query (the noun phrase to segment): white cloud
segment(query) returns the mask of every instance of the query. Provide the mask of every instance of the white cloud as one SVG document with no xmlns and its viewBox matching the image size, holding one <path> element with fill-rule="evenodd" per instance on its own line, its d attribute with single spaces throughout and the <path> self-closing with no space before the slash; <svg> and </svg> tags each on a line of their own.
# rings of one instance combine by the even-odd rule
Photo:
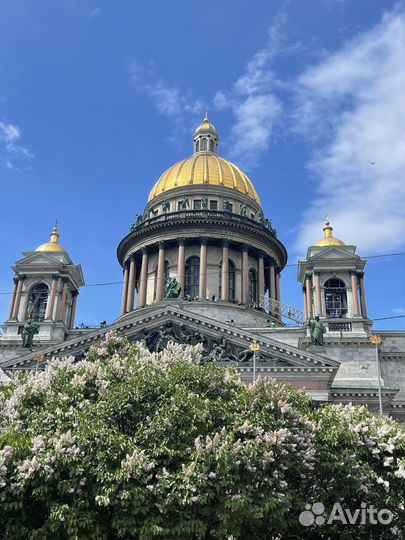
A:
<svg viewBox="0 0 405 540">
<path fill-rule="evenodd" d="M 0 121 L 0 165 L 9 169 L 18 169 L 18 164 L 19 158 L 31 159 L 33 155 L 28 149 L 18 144 L 17 143 L 21 136 L 21 131 L 19 127 L 13 124 L 7 123 Z"/>
<path fill-rule="evenodd" d="M 284 2 L 282 7 L 276 15 L 270 30 L 266 45 L 256 53 L 247 64 L 243 74 L 237 79 L 229 91 L 218 91 L 214 97 L 213 104 L 218 110 L 231 109 L 235 119 L 230 138 L 224 141 L 229 150 L 230 157 L 238 162 L 243 168 L 249 169 L 259 164 L 261 154 L 268 149 L 273 128 L 281 116 L 282 104 L 275 91 L 281 84 L 271 67 L 271 61 L 277 56 L 288 53 L 299 48 L 299 44 L 285 45 L 284 40 L 284 29 L 287 20 L 286 11 L 288 2 Z"/>
<path fill-rule="evenodd" d="M 130 77 L 133 87 L 137 92 L 146 96 L 152 101 L 158 113 L 171 118 L 177 125 L 181 129 L 189 129 L 190 119 L 192 119 L 192 126 L 194 129 L 197 116 L 201 116 L 204 109 L 202 101 L 194 96 L 191 91 L 185 91 L 174 85 L 171 85 L 157 76 L 153 65 L 151 64 L 145 68 L 135 61 L 130 65 Z"/>
<path fill-rule="evenodd" d="M 299 78 L 297 88 L 297 107 L 294 118 L 299 135 L 313 138 L 317 148 L 309 162 L 309 169 L 315 179 L 317 187 L 315 198 L 303 218 L 295 248 L 300 254 L 318 239 L 322 221 L 328 213 L 331 217 L 336 235 L 346 242 L 358 245 L 362 252 L 366 254 L 396 249 L 403 245 L 404 209 L 405 184 L 403 180 L 405 171 L 404 134 L 405 103 L 403 98 L 405 90 L 404 57 L 403 41 L 405 36 L 403 15 L 395 11 L 384 16 L 380 24 L 346 44 L 342 49 L 328 56 L 320 63 L 306 70 Z"/>
</svg>

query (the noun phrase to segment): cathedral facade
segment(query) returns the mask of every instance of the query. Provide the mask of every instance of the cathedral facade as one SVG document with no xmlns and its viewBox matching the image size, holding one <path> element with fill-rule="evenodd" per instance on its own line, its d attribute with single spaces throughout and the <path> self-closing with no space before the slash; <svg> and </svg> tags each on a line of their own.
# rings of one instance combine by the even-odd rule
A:
<svg viewBox="0 0 405 540">
<path fill-rule="evenodd" d="M 247 175 L 236 166 L 218 155 L 219 135 L 207 117 L 193 135 L 194 152 L 192 156 L 177 163 L 164 172 L 152 189 L 144 211 L 118 245 L 117 256 L 123 272 L 121 311 L 114 324 L 95 329 L 75 328 L 75 312 L 80 288 L 84 283 L 81 267 L 73 262 L 60 244 L 57 225 L 52 232 L 50 241 L 25 254 L 14 266 L 14 288 L 9 315 L 0 338 L 0 380 L 7 382 L 7 372 L 18 369 L 41 369 L 50 358 L 72 355 L 80 359 L 89 347 L 110 330 L 119 331 L 133 341 L 142 341 L 150 350 L 161 351 L 170 340 L 187 345 L 202 343 L 204 360 L 235 366 L 243 380 L 250 383 L 256 376 L 271 377 L 305 390 L 315 402 L 344 402 L 363 403 L 401 420 L 405 420 L 405 332 L 380 332 L 382 344 L 373 339 L 372 321 L 368 318 L 365 279 L 365 261 L 356 252 L 356 248 L 336 238 L 329 222 L 325 224 L 323 237 L 308 248 L 307 257 L 298 264 L 298 279 L 303 292 L 303 310 L 286 305 L 282 300 L 282 272 L 287 262 L 287 252 L 269 219 L 264 215 L 259 196 Z M 31 326 L 36 330 L 31 344 L 25 340 Z"/>
</svg>

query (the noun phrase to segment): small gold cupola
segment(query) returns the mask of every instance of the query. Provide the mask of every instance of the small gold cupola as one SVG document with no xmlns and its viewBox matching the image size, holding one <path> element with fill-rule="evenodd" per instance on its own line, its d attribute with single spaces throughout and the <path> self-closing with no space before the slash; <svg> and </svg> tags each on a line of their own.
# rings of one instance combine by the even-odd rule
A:
<svg viewBox="0 0 405 540">
<path fill-rule="evenodd" d="M 57 219 L 50 236 L 50 241 L 41 245 L 37 247 L 35 251 L 48 252 L 63 252 L 67 251 L 59 244 L 59 237 L 58 224 Z"/>
<path fill-rule="evenodd" d="M 217 131 L 214 125 L 209 122 L 208 115 L 207 112 L 202 124 L 198 127 L 194 133 L 193 137 L 194 143 L 194 153 L 203 152 L 207 152 L 218 153 L 219 136 Z"/>
<path fill-rule="evenodd" d="M 324 238 L 323 238 L 318 242 L 315 245 L 320 247 L 325 246 L 342 245 L 346 245 L 339 239 L 334 237 L 332 233 L 333 233 L 333 228 L 330 224 L 329 220 L 327 219 L 325 223 L 325 227 L 323 228 L 324 234 Z"/>
</svg>

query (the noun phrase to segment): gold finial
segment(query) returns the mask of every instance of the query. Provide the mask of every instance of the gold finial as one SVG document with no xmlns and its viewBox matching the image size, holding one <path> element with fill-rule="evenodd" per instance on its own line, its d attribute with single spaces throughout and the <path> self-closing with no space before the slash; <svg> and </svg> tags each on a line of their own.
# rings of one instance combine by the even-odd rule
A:
<svg viewBox="0 0 405 540">
<path fill-rule="evenodd" d="M 331 238 L 332 236 L 333 227 L 331 226 L 327 215 L 325 223 L 325 227 L 323 229 L 325 238 Z"/>
<path fill-rule="evenodd" d="M 54 228 L 53 229 L 50 236 L 50 243 L 57 244 L 60 234 L 59 236 L 58 225 L 58 220 L 56 219 Z"/>
<path fill-rule="evenodd" d="M 205 123 L 209 123 L 208 114 L 207 110 L 206 109 L 204 120 Z"/>
</svg>

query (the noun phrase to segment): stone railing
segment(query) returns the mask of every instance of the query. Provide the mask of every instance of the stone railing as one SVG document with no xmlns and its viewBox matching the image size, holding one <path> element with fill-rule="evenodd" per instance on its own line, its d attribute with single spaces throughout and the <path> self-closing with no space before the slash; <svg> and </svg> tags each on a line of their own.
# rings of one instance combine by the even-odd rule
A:
<svg viewBox="0 0 405 540">
<path fill-rule="evenodd" d="M 137 225 L 133 225 L 130 232 L 139 231 L 144 227 L 156 224 L 177 221 L 200 219 L 211 220 L 225 220 L 235 222 L 233 223 L 245 224 L 260 230 L 265 230 L 276 237 L 276 231 L 269 224 L 268 226 L 253 219 L 226 211 L 210 210 L 185 210 L 165 213 L 146 219 Z"/>
</svg>

